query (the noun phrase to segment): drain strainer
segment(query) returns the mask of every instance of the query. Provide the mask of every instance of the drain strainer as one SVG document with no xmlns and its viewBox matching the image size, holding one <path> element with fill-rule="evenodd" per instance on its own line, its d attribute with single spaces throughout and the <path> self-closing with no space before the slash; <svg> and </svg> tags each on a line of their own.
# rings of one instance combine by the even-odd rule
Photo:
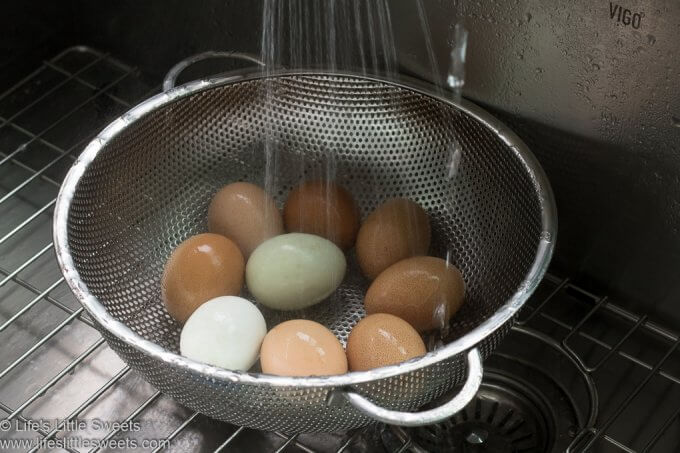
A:
<svg viewBox="0 0 680 453">
<path fill-rule="evenodd" d="M 597 399 L 593 386 L 573 360 L 569 358 L 554 340 L 524 328 L 514 328 L 514 334 L 485 361 L 484 380 L 475 398 L 461 411 L 448 419 L 433 425 L 411 428 L 391 427 L 383 432 L 383 442 L 389 452 L 391 446 L 407 445 L 407 449 L 415 453 L 436 452 L 493 453 L 563 453 L 580 430 L 590 426 L 596 415 L 592 408 Z"/>
<path fill-rule="evenodd" d="M 473 401 L 462 411 L 444 422 L 409 430 L 410 438 L 427 451 L 485 452 L 502 453 L 528 453 L 548 451 L 554 437 L 555 428 L 553 415 L 545 401 L 530 387 L 500 375 L 487 373 L 485 381 Z"/>
</svg>

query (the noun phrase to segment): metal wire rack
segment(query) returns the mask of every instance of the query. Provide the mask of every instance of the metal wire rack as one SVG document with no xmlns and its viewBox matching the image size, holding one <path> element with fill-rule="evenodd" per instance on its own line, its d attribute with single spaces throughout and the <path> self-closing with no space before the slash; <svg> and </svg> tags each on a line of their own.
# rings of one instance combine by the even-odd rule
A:
<svg viewBox="0 0 680 453">
<path fill-rule="evenodd" d="M 136 103 L 161 89 L 145 80 L 144 75 L 106 54 L 84 47 L 66 49 L 0 95 L 0 346 L 0 439 L 31 439 L 22 450 L 35 451 L 56 444 L 71 452 L 104 450 L 106 441 L 132 441 L 139 451 L 186 451 L 187 444 L 200 451 L 235 451 L 245 447 L 262 451 L 386 451 L 376 428 L 324 435 L 266 433 L 219 423 L 183 408 L 145 383 L 109 350 L 87 316 L 66 288 L 51 250 L 51 217 L 60 181 L 80 150 L 104 125 Z M 680 336 L 647 318 L 633 313 L 564 279 L 549 275 L 523 312 L 519 324 L 552 336 L 597 385 L 598 412 L 595 426 L 576 433 L 569 451 L 620 451 L 632 453 L 678 451 L 680 447 Z M 408 451 L 413 440 L 407 438 L 394 451 Z M 86 447 L 76 439 L 97 439 Z M 97 424 L 80 425 L 83 419 L 98 420 Z"/>
<path fill-rule="evenodd" d="M 680 446 L 680 357 L 678 350 L 680 335 L 651 321 L 644 315 L 637 315 L 613 303 L 606 297 L 600 297 L 571 283 L 568 278 L 560 279 L 550 274 L 519 320 L 518 325 L 529 325 L 558 339 L 563 350 L 580 364 L 581 372 L 591 377 L 596 386 L 598 397 L 596 425 L 578 433 L 571 445 L 569 452 L 602 451 L 621 451 L 632 453 L 677 451 Z"/>
</svg>

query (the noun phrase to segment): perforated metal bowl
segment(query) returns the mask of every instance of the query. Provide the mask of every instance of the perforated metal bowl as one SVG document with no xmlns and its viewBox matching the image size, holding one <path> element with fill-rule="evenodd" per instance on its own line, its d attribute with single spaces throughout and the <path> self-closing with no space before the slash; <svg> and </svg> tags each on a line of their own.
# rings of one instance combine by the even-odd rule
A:
<svg viewBox="0 0 680 453">
<path fill-rule="evenodd" d="M 553 249 L 557 217 L 551 192 L 542 170 L 524 144 L 498 121 L 469 102 L 452 103 L 409 86 L 348 74 L 311 73 L 277 74 L 265 78 L 258 75 L 213 79 L 190 83 L 149 99 L 109 125 L 83 152 L 64 181 L 56 206 L 54 235 L 57 255 L 66 280 L 112 348 L 151 383 L 187 406 L 217 419 L 255 428 L 293 432 L 347 430 L 378 420 L 407 425 L 431 423 L 465 406 L 481 382 L 481 362 L 509 330 L 513 318 L 544 274 Z M 339 182 L 353 192 L 364 217 L 380 203 L 395 196 L 412 198 L 428 211 L 433 229 L 432 255 L 450 258 L 462 271 L 467 284 L 466 305 L 453 319 L 446 345 L 422 357 L 396 366 L 329 377 L 291 378 L 231 371 L 198 363 L 178 355 L 179 326 L 166 312 L 160 298 L 159 281 L 165 261 L 173 249 L 188 236 L 206 230 L 206 211 L 212 195 L 225 183 L 242 180 L 263 184 L 265 159 L 263 142 L 271 138 L 278 167 L 273 196 L 282 205 L 289 189 L 305 178 L 333 165 Z M 264 311 L 270 329 L 285 317 L 309 317 L 325 324 L 344 342 L 353 325 L 363 316 L 362 299 L 368 284 L 351 264 L 348 278 L 332 298 L 301 313 Z M 466 384 L 446 405 L 423 412 L 410 412 L 462 383 Z"/>
</svg>

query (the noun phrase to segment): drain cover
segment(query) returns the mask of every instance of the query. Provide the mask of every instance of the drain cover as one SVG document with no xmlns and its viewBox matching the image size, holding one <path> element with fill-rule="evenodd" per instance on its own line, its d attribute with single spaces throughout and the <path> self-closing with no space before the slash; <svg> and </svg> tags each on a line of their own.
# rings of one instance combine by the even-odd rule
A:
<svg viewBox="0 0 680 453">
<path fill-rule="evenodd" d="M 525 328 L 517 330 L 485 361 L 483 382 L 475 397 L 462 411 L 443 421 L 432 425 L 410 428 L 391 426 L 382 431 L 383 442 L 388 450 L 394 445 L 399 450 L 403 446 L 415 453 L 434 452 L 480 453 L 564 453 L 580 430 L 591 425 L 594 415 L 592 408 L 596 399 L 591 383 L 576 364 L 551 338 L 535 334 Z M 437 407 L 450 399 L 457 390 L 453 391 L 421 409 Z"/>
<path fill-rule="evenodd" d="M 431 451 L 482 452 L 505 453 L 528 453 L 548 451 L 554 435 L 554 424 L 551 411 L 542 398 L 529 387 L 504 376 L 488 373 L 485 380 L 475 398 L 465 409 L 444 422 L 409 430 L 412 440 L 426 450 Z"/>
</svg>

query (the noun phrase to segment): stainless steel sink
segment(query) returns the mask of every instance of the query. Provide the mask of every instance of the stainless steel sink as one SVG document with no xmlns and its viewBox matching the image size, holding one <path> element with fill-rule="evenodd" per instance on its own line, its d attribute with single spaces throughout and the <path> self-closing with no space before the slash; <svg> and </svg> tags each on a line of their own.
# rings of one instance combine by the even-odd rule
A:
<svg viewBox="0 0 680 453">
<path fill-rule="evenodd" d="M 568 265 L 560 265 L 543 281 L 511 335 L 488 361 L 485 384 L 473 404 L 444 424 L 409 430 L 380 425 L 353 432 L 308 435 L 262 432 L 220 423 L 182 407 L 138 377 L 107 347 L 63 282 L 51 245 L 51 216 L 59 184 L 85 143 L 112 119 L 146 97 L 159 92 L 163 74 L 180 59 L 198 51 L 219 48 L 258 52 L 259 12 L 210 3 L 206 8 L 214 16 L 188 11 L 177 2 L 138 4 L 121 2 L 118 15 L 111 9 L 71 1 L 59 6 L 40 1 L 9 6 L 1 20 L 0 57 L 0 451 L 54 450 L 97 451 L 96 441 L 115 440 L 122 451 L 242 451 L 369 452 L 436 451 L 495 452 L 518 451 L 668 452 L 680 450 L 680 362 L 679 309 L 667 316 L 668 309 L 639 303 L 639 293 L 628 296 L 615 288 L 612 300 L 598 280 Z M 35 443 L 4 445 L 9 439 Z M 226 67 L 201 67 L 210 73 Z M 549 140 L 558 142 L 562 136 L 556 132 Z M 97 48 L 73 46 L 84 42 Z"/>
</svg>

